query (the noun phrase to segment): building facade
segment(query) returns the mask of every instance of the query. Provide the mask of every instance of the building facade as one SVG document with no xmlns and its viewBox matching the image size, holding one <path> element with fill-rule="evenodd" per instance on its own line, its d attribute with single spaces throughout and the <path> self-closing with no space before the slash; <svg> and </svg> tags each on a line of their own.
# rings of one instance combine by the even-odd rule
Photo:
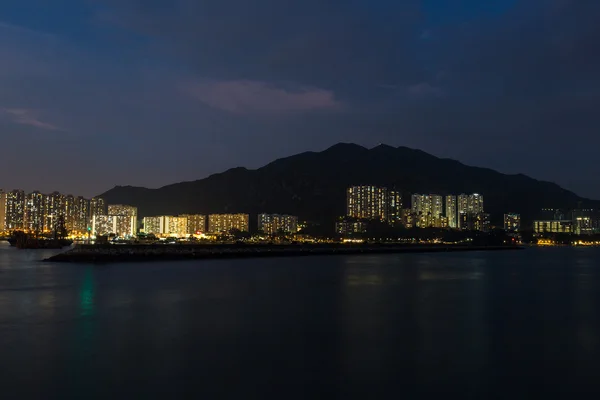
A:
<svg viewBox="0 0 600 400">
<path fill-rule="evenodd" d="M 507 213 L 509 214 L 504 214 L 504 230 L 508 232 L 514 232 L 512 233 L 519 232 L 521 229 L 521 219 L 520 214 L 512 213 Z"/>
<path fill-rule="evenodd" d="M 538 234 L 551 233 L 573 233 L 573 225 L 572 221 L 568 220 L 536 220 L 533 224 L 534 233 Z"/>
<path fill-rule="evenodd" d="M 457 196 L 457 208 L 458 228 L 465 230 L 471 230 L 469 228 L 461 224 L 461 221 L 465 221 L 466 219 L 465 217 L 461 217 L 462 214 L 471 214 L 476 215 L 484 213 L 484 207 L 483 196 L 479 194 L 475 193 L 470 195 L 464 194 Z M 477 217 L 472 216 L 467 219 L 472 219 Z"/>
<path fill-rule="evenodd" d="M 194 234 L 201 234 L 206 232 L 206 215 L 194 214 L 186 214 L 181 216 L 181 217 L 187 218 L 187 234 L 193 235 Z"/>
<path fill-rule="evenodd" d="M 91 229 L 89 221 L 90 215 L 89 204 L 88 200 L 80 196 L 79 196 L 74 199 L 73 219 L 73 226 L 72 230 L 76 233 L 83 234 L 87 232 L 89 227 Z"/>
<path fill-rule="evenodd" d="M 128 205 L 116 204 L 118 205 L 108 205 L 108 215 L 123 216 L 133 217 L 137 217 L 137 207 L 132 206 Z"/>
<path fill-rule="evenodd" d="M 249 214 L 210 214 L 209 217 L 208 229 L 209 233 L 216 234 L 223 233 L 227 233 L 233 230 L 237 230 L 243 232 L 249 232 Z"/>
<path fill-rule="evenodd" d="M 461 230 L 489 232 L 490 227 L 490 215 L 486 213 L 460 213 L 458 216 L 458 222 Z"/>
<path fill-rule="evenodd" d="M 357 235 L 365 234 L 367 231 L 367 222 L 364 220 L 347 217 L 345 217 L 336 222 L 335 227 L 336 234 L 337 234 L 343 237 L 351 237 Z"/>
<path fill-rule="evenodd" d="M 24 218 L 25 230 L 30 232 L 41 233 L 44 231 L 45 212 L 45 197 L 42 193 L 35 191 L 26 195 Z"/>
<path fill-rule="evenodd" d="M 66 197 L 58 192 L 54 192 L 45 196 L 44 227 L 44 231 L 48 232 L 52 232 L 55 228 L 57 224 L 60 220 L 64 220 L 66 223 Z"/>
<path fill-rule="evenodd" d="M 2 190 L 0 188 L 0 233 L 2 233 L 6 231 L 6 193 Z"/>
<path fill-rule="evenodd" d="M 263 232 L 268 235 L 273 235 L 282 232 L 287 234 L 296 233 L 298 230 L 298 219 L 296 216 L 275 214 L 260 214 L 258 217 L 258 230 Z"/>
<path fill-rule="evenodd" d="M 165 220 L 164 225 L 166 232 L 163 233 L 171 236 L 182 237 L 188 235 L 188 221 L 186 217 L 178 216 L 177 217 L 171 216 L 164 216 Z"/>
<path fill-rule="evenodd" d="M 445 213 L 448 223 L 448 227 L 454 229 L 458 229 L 458 209 L 457 196 L 453 195 L 446 196 Z"/>
<path fill-rule="evenodd" d="M 165 231 L 164 224 L 164 216 L 155 216 L 153 217 L 144 217 L 143 222 L 144 232 L 147 234 L 161 235 Z"/>
<path fill-rule="evenodd" d="M 365 219 L 377 219 L 383 221 L 387 221 L 388 208 L 387 205 L 387 189 L 374 186 L 354 186 L 347 189 L 347 216 L 352 218 Z"/>
<path fill-rule="evenodd" d="M 93 215 L 91 224 L 92 232 L 91 230 L 92 235 L 97 236 L 106 236 L 116 234 L 117 227 L 116 226 L 116 216 L 105 215 Z"/>
<path fill-rule="evenodd" d="M 114 215 L 94 215 L 92 218 L 91 231 L 94 236 L 109 236 L 113 235 L 122 238 L 130 238 L 136 235 L 137 224 L 135 217 Z"/>
<path fill-rule="evenodd" d="M 4 231 L 8 231 L 21 230 L 25 229 L 25 192 L 21 190 L 15 190 L 4 193 L 0 198 L 0 207 L 4 215 Z"/>
<path fill-rule="evenodd" d="M 90 201 L 89 211 L 90 213 L 90 219 L 95 215 L 106 215 L 107 213 L 107 208 L 104 199 L 100 198 L 92 198 Z"/>
<path fill-rule="evenodd" d="M 421 194 L 413 194 L 411 197 L 411 211 L 415 219 L 415 226 L 420 228 L 435 227 L 441 228 L 448 223 L 443 221 L 443 196 L 432 194 L 427 195 Z"/>
</svg>

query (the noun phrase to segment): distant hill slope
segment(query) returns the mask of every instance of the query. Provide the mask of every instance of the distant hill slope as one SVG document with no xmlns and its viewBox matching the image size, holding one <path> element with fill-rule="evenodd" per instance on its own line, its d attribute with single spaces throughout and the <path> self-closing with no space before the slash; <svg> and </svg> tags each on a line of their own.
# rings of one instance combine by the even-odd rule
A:
<svg viewBox="0 0 600 400">
<path fill-rule="evenodd" d="M 477 192 L 484 195 L 486 212 L 491 212 L 493 221 L 499 222 L 504 212 L 519 212 L 526 221 L 535 218 L 541 208 L 576 208 L 581 201 L 585 207 L 597 207 L 600 202 L 584 199 L 553 183 L 536 180 L 521 174 L 507 175 L 490 169 L 468 166 L 454 160 L 439 158 L 419 150 L 382 145 L 369 149 L 353 144 L 338 144 L 322 152 L 308 152 L 277 160 L 257 170 L 236 168 L 195 181 L 178 183 L 157 189 L 118 186 L 101 195 L 110 204 L 130 204 L 138 207 L 140 216 L 169 215 L 184 213 L 209 213 L 240 212 L 255 214 L 263 212 L 292 214 L 304 219 L 330 223 L 337 216 L 345 214 L 345 189 L 350 185 L 367 184 L 395 187 L 403 192 L 408 206 L 410 193 L 460 194 Z"/>
</svg>

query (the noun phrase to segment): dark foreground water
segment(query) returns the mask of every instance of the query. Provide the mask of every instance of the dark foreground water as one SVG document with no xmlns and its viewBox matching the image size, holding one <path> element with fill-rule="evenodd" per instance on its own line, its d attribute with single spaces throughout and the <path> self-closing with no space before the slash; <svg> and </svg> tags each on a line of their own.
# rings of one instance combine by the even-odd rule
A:
<svg viewBox="0 0 600 400">
<path fill-rule="evenodd" d="M 251 260 L 225 260 L 96 266 L 47 264 L 35 261 L 50 253 L 12 250 L 0 242 L 0 398 L 5 399 L 147 399 L 151 398 L 260 399 L 411 399 L 470 398 L 474 399 L 593 398 L 600 393 L 600 249 L 534 249 L 518 252 L 390 255 Z"/>
</svg>

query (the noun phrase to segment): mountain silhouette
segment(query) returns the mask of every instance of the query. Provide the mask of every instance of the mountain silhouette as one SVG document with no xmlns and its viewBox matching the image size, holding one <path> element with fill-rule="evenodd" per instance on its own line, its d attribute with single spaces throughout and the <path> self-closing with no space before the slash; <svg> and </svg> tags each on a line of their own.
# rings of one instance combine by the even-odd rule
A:
<svg viewBox="0 0 600 400">
<path fill-rule="evenodd" d="M 410 207 L 410 193 L 441 194 L 481 193 L 484 197 L 485 211 L 492 214 L 492 222 L 501 223 L 503 214 L 509 212 L 521 213 L 524 221 L 535 219 L 542 208 L 556 208 L 597 207 L 600 202 L 582 198 L 554 183 L 536 180 L 522 174 L 508 175 L 489 169 L 464 165 L 456 160 L 439 158 L 420 150 L 382 145 L 369 149 L 355 144 L 339 143 L 321 152 L 307 152 L 276 160 L 258 169 L 235 168 L 195 181 L 178 183 L 155 189 L 127 186 L 118 186 L 101 195 L 110 204 L 127 204 L 138 206 L 139 216 L 170 215 L 189 213 L 248 213 L 252 215 L 264 212 L 298 215 L 301 219 L 332 225 L 336 217 L 345 214 L 346 188 L 352 185 L 377 185 L 396 188 L 403 193 L 405 207 Z"/>
</svg>

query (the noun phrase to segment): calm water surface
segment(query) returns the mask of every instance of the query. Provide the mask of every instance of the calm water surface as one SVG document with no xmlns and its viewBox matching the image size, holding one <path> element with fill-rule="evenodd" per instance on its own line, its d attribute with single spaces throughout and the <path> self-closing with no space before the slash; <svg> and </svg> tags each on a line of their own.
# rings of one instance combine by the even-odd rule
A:
<svg viewBox="0 0 600 400">
<path fill-rule="evenodd" d="M 223 260 L 141 264 L 87 265 L 53 265 L 37 261 L 53 252 L 15 250 L 0 241 L 0 395 L 2 399 L 189 398 L 330 399 L 438 399 L 442 396 L 509 399 L 595 397 L 600 394 L 600 249 L 550 248 L 511 252 L 388 255 L 251 260 Z"/>
</svg>

